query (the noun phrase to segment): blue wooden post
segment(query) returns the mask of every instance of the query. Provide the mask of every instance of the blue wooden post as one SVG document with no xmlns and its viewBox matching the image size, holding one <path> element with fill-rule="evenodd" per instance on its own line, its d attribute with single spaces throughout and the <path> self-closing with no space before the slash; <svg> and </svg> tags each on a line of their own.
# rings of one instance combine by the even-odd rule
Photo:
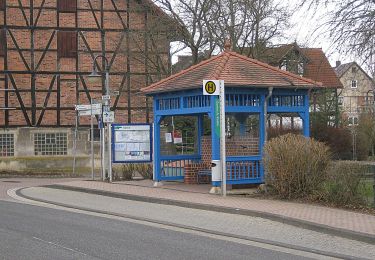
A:
<svg viewBox="0 0 375 260">
<path fill-rule="evenodd" d="M 259 154 L 262 158 L 263 156 L 263 147 L 266 140 L 265 139 L 265 128 L 266 124 L 265 119 L 265 113 L 264 109 L 265 95 L 267 94 L 261 94 L 260 97 L 260 105 L 261 111 L 259 114 Z M 260 163 L 260 167 L 259 171 L 260 171 L 259 177 L 260 177 L 263 183 L 264 180 L 264 170 L 263 165 L 264 164 Z"/>
<path fill-rule="evenodd" d="M 265 123 L 266 125 L 265 118 L 265 114 L 264 107 L 265 95 L 261 94 L 263 95 L 260 95 L 260 105 L 261 111 L 259 114 L 259 153 L 261 156 L 263 152 L 263 148 L 265 141 Z"/>
<path fill-rule="evenodd" d="M 309 107 L 309 97 L 307 93 L 304 96 L 304 110 L 305 110 L 303 114 L 302 121 L 303 119 L 303 134 L 305 137 L 309 137 L 310 135 L 310 124 Z"/>
<path fill-rule="evenodd" d="M 158 102 L 157 98 L 154 97 L 153 103 L 154 109 L 154 174 L 153 179 L 156 183 L 161 181 L 161 170 L 160 151 L 160 124 L 162 117 L 158 115 L 157 114 L 157 106 Z"/>
<path fill-rule="evenodd" d="M 212 153 L 212 160 L 220 160 L 220 119 L 219 112 L 220 114 L 219 100 L 219 96 L 211 96 L 211 110 L 210 114 L 211 124 L 211 133 Z M 219 187 L 222 183 L 219 181 L 212 181 L 212 186 Z"/>
</svg>

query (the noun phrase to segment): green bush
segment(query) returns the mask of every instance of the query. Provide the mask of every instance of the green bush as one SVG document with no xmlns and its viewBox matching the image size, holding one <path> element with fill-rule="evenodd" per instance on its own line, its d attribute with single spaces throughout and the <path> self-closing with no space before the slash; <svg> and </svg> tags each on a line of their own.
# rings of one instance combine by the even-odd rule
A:
<svg viewBox="0 0 375 260">
<path fill-rule="evenodd" d="M 330 159 L 330 155 L 329 148 L 323 143 L 313 140 L 315 139 L 306 138 L 300 135 L 288 134 L 273 139 L 267 142 L 264 148 L 264 156 L 263 161 L 266 174 L 265 176 L 266 184 L 278 195 L 283 198 L 302 198 L 310 197 L 317 194 L 322 188 L 322 184 L 326 178 L 326 172 Z"/>
<path fill-rule="evenodd" d="M 363 181 L 365 172 L 369 172 L 369 166 L 357 163 L 351 162 L 336 162 L 332 163 L 328 170 L 327 179 L 324 186 L 325 188 L 325 193 L 324 197 L 327 202 L 333 203 L 337 205 L 367 205 L 367 200 L 366 202 L 367 196 L 364 187 L 365 183 Z"/>
</svg>

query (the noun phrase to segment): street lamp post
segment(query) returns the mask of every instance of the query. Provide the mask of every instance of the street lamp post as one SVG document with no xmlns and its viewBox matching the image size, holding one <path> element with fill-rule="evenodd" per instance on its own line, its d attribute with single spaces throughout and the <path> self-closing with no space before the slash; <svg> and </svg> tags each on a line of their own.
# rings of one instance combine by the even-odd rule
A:
<svg viewBox="0 0 375 260">
<path fill-rule="evenodd" d="M 97 79 L 101 79 L 102 78 L 101 74 L 98 73 L 97 70 L 96 62 L 98 58 L 102 58 L 105 62 L 105 70 L 104 68 L 105 76 L 105 95 L 103 107 L 103 113 L 111 111 L 110 110 L 110 99 L 109 76 L 109 64 L 108 60 L 105 56 L 101 55 L 97 55 L 94 59 L 92 72 L 88 77 L 95 80 Z M 111 156 L 112 158 L 111 151 L 111 122 L 107 123 L 107 134 L 108 156 L 108 173 L 109 181 L 112 182 L 112 165 Z M 101 153 L 102 157 L 101 159 L 102 165 L 102 171 L 103 181 L 105 178 L 105 137 L 105 130 L 103 126 L 102 131 L 102 149 Z M 102 115 L 102 124 L 104 119 Z"/>
</svg>

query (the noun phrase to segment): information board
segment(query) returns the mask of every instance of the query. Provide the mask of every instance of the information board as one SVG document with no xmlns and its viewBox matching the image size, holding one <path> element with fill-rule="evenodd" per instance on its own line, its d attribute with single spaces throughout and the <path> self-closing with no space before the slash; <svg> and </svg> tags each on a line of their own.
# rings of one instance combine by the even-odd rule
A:
<svg viewBox="0 0 375 260">
<path fill-rule="evenodd" d="M 121 163 L 152 162 L 152 129 L 150 124 L 113 124 L 112 127 L 112 145 L 113 163 Z"/>
</svg>

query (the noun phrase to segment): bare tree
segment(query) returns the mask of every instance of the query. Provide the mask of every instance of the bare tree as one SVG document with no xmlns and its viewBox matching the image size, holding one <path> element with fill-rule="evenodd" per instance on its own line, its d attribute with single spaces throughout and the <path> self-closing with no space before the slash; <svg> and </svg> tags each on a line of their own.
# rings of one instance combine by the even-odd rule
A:
<svg viewBox="0 0 375 260">
<path fill-rule="evenodd" d="M 340 51 L 344 53 L 355 53 L 361 60 L 374 74 L 375 72 L 375 8 L 375 0 L 304 0 L 302 5 L 309 5 L 310 8 L 320 8 L 328 5 L 333 7 L 334 11 L 326 14 L 328 18 L 323 25 L 327 28 L 330 37 L 335 47 Z"/>
<path fill-rule="evenodd" d="M 156 3 L 165 11 L 179 21 L 186 29 L 182 31 L 183 41 L 191 51 L 192 55 L 193 64 L 199 62 L 199 54 L 204 52 L 205 58 L 210 56 L 215 49 L 223 49 L 225 40 L 230 38 L 232 47 L 236 51 L 247 54 L 256 58 L 260 49 L 265 47 L 271 40 L 282 35 L 282 30 L 288 27 L 289 23 L 290 13 L 284 8 L 276 4 L 274 0 L 173 0 L 156 0 Z"/>
<path fill-rule="evenodd" d="M 174 1 L 170 0 L 156 0 L 155 3 L 163 9 L 168 14 L 178 21 L 183 27 L 179 33 L 182 35 L 182 42 L 190 49 L 192 54 L 193 64 L 197 63 L 199 60 L 199 53 L 208 50 L 208 55 L 210 55 L 216 46 L 214 40 L 209 35 L 206 22 L 212 20 L 212 8 L 215 1 L 211 0 L 178 0 Z"/>
<path fill-rule="evenodd" d="M 256 58 L 260 56 L 270 42 L 278 37 L 282 36 L 284 30 L 289 27 L 290 13 L 286 8 L 276 3 L 272 0 L 220 0 L 215 2 L 215 13 L 214 23 L 207 23 L 211 33 L 217 41 L 218 46 L 223 48 L 225 39 L 230 37 L 232 48 L 236 51 Z"/>
</svg>

